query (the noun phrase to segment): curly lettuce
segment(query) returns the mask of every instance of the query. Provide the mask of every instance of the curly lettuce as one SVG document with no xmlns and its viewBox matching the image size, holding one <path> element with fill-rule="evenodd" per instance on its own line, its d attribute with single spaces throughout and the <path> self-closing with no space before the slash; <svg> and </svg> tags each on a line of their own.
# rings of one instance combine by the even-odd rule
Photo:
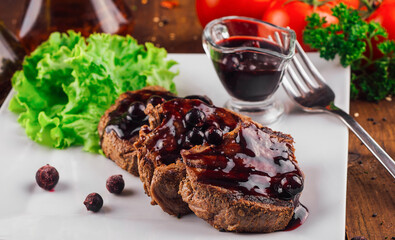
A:
<svg viewBox="0 0 395 240">
<path fill-rule="evenodd" d="M 24 127 L 27 135 L 33 140 L 41 144 L 61 149 L 74 145 L 83 145 L 83 150 L 95 153 L 101 152 L 97 127 L 100 118 L 121 93 L 130 90 L 137 90 L 149 85 L 160 85 L 172 92 L 176 91 L 173 78 L 178 74 L 169 70 L 176 62 L 172 60 L 166 60 L 167 53 L 165 49 L 156 47 L 150 43 L 139 45 L 135 39 L 129 36 L 123 36 L 104 34 L 93 34 L 86 39 L 78 33 L 69 30 L 68 34 L 55 32 L 29 56 L 25 58 L 22 70 L 15 73 L 12 79 L 12 85 L 16 92 L 12 98 L 8 108 L 12 111 L 19 114 L 18 122 Z"/>
</svg>

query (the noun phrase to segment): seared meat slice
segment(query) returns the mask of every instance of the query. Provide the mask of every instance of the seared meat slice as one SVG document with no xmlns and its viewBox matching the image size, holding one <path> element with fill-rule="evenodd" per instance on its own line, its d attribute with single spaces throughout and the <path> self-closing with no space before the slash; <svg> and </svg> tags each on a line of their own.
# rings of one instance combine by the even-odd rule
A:
<svg viewBox="0 0 395 240">
<path fill-rule="evenodd" d="M 114 161 L 117 165 L 136 176 L 138 175 L 137 153 L 133 145 L 138 138 L 138 133 L 142 125 L 148 124 L 148 118 L 144 113 L 144 109 L 147 101 L 158 104 L 175 97 L 176 96 L 160 86 L 150 86 L 136 91 L 131 91 L 121 94 L 114 104 L 109 108 L 101 118 L 98 126 L 98 130 L 101 140 L 101 146 L 104 153 L 108 158 Z M 128 111 L 133 104 L 142 108 L 130 113 Z M 138 111 L 141 111 L 141 116 L 138 116 Z"/>
<path fill-rule="evenodd" d="M 189 149 L 195 145 L 199 145 L 208 141 L 205 136 L 206 131 L 213 128 L 219 132 L 224 133 L 231 131 L 235 128 L 240 120 L 238 116 L 227 110 L 222 108 L 218 108 L 211 105 L 195 99 L 175 99 L 154 107 L 149 104 L 145 112 L 149 117 L 150 126 L 144 126 L 140 131 L 140 135 L 139 140 L 134 144 L 138 151 L 139 174 L 146 193 L 152 199 L 151 203 L 159 205 L 163 210 L 169 214 L 177 216 L 185 215 L 190 212 L 187 204 L 183 202 L 180 195 L 178 194 L 180 181 L 185 177 L 185 167 L 180 154 L 181 149 Z"/>
<path fill-rule="evenodd" d="M 244 195 L 239 192 L 216 186 L 215 185 L 203 184 L 188 176 L 181 184 L 180 191 L 183 200 L 188 203 L 189 208 L 199 217 L 205 220 L 216 229 L 223 231 L 248 232 L 271 232 L 284 229 L 291 219 L 293 212 L 293 203 L 289 201 L 274 199 L 251 195 Z"/>
<path fill-rule="evenodd" d="M 205 144 L 181 151 L 182 158 L 186 166 L 186 177 L 180 184 L 180 193 L 184 201 L 188 203 L 189 208 L 199 217 L 205 220 L 214 227 L 221 230 L 240 232 L 271 232 L 284 229 L 291 220 L 301 192 L 303 188 L 304 177 L 295 160 L 293 144 L 293 139 L 289 136 L 261 126 L 251 121 L 243 121 L 232 131 L 224 135 L 222 143 L 218 145 L 211 145 Z"/>
</svg>

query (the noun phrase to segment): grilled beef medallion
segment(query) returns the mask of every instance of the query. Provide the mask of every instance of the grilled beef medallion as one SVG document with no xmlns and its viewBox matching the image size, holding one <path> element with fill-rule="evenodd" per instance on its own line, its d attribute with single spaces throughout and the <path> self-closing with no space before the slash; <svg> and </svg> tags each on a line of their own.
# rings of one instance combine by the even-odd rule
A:
<svg viewBox="0 0 395 240">
<path fill-rule="evenodd" d="M 135 175 L 140 177 L 147 195 L 151 197 L 151 204 L 157 204 L 170 215 L 181 216 L 192 212 L 219 230 L 239 232 L 269 232 L 295 228 L 307 218 L 307 209 L 298 201 L 304 185 L 304 176 L 297 164 L 294 154 L 293 140 L 291 136 L 266 128 L 246 117 L 223 108 L 215 107 L 207 96 L 191 96 L 179 98 L 160 87 L 148 87 L 143 89 L 122 94 L 113 106 L 105 112 L 98 126 L 102 148 L 107 157 L 113 160 L 122 168 Z"/>
<path fill-rule="evenodd" d="M 299 197 L 303 188 L 304 177 L 296 162 L 294 154 L 293 140 L 291 136 L 273 131 L 249 120 L 240 122 L 234 130 L 225 134 L 220 144 L 205 144 L 194 147 L 188 150 L 182 150 L 181 154 L 186 167 L 186 178 L 181 182 L 180 193 L 183 199 L 194 213 L 217 229 L 228 231 L 243 232 L 271 232 L 285 229 L 293 217 L 295 208 L 299 206 Z"/>
<path fill-rule="evenodd" d="M 240 117 L 225 109 L 216 107 L 208 103 L 195 99 L 175 99 L 156 106 L 148 105 L 146 113 L 149 117 L 149 121 L 150 125 L 143 127 L 140 131 L 140 139 L 134 144 L 138 152 L 139 172 L 140 178 L 143 183 L 146 194 L 150 196 L 152 200 L 151 204 L 157 204 L 166 212 L 172 215 L 179 216 L 189 213 L 190 211 L 188 204 L 184 202 L 179 194 L 179 189 L 180 183 L 185 177 L 185 166 L 179 152 L 184 149 L 189 149 L 194 146 L 213 142 L 219 140 L 218 136 L 232 131 L 240 121 Z"/>
<path fill-rule="evenodd" d="M 148 124 L 148 118 L 144 113 L 147 103 L 155 106 L 167 100 L 175 98 L 175 95 L 163 88 L 158 86 L 150 86 L 136 91 L 131 91 L 121 94 L 114 104 L 109 108 L 101 118 L 98 127 L 98 131 L 100 136 L 102 149 L 105 155 L 119 166 L 134 175 L 138 176 L 137 154 L 133 145 L 138 138 L 138 134 L 141 126 Z"/>
</svg>

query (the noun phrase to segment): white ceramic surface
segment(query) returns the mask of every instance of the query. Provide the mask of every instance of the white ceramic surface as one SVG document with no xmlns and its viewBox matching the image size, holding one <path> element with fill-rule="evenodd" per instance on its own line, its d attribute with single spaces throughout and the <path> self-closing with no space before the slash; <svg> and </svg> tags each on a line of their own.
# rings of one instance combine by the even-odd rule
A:
<svg viewBox="0 0 395 240">
<path fill-rule="evenodd" d="M 118 239 L 183 239 L 269 239 L 273 240 L 280 239 L 344 239 L 345 227 L 345 208 L 348 132 L 346 127 L 334 117 L 323 114 L 308 114 L 296 109 L 281 89 L 276 94 L 277 98 L 286 103 L 287 115 L 271 128 L 291 134 L 295 138 L 296 156 L 306 176 L 301 202 L 310 209 L 310 215 L 305 224 L 293 231 L 264 234 L 240 234 L 219 232 L 202 220 L 191 214 L 180 219 L 167 215 L 157 206 L 150 206 L 150 200 L 144 193 L 140 180 L 117 167 L 113 162 L 102 156 L 82 152 L 80 147 L 58 150 L 39 145 L 27 138 L 24 131 L 17 122 L 17 116 L 7 110 L 9 97 L 0 111 L 0 239 L 68 239 Z M 202 54 L 170 54 L 169 58 L 179 61 L 180 75 L 175 79 L 180 96 L 191 94 L 205 94 L 212 98 L 215 104 L 222 105 L 228 97 L 221 85 L 208 58 Z M 320 59 L 317 54 L 311 54 L 312 59 L 337 94 L 336 104 L 347 112 L 349 107 L 349 71 L 334 62 L 326 62 Z M 38 187 L 35 182 L 35 174 L 38 168 L 48 163 L 56 167 L 60 174 L 60 180 L 54 192 L 47 192 Z M 112 195 L 105 188 L 106 178 L 114 174 L 123 174 L 126 184 L 124 192 L 121 196 Z M 98 192 L 104 198 L 104 206 L 99 213 L 87 212 L 83 203 L 87 193 Z"/>
</svg>

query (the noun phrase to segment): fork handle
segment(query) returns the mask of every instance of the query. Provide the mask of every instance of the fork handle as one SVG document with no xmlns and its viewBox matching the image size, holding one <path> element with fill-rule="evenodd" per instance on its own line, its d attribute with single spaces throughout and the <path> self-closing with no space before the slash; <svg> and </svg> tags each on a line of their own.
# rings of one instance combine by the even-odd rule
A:
<svg viewBox="0 0 395 240">
<path fill-rule="evenodd" d="M 354 133 L 364 144 L 380 162 L 391 174 L 395 179 L 395 162 L 377 143 L 361 126 L 358 122 L 357 122 L 348 114 L 339 108 L 333 106 L 329 109 L 326 109 L 328 112 L 334 114 L 340 118 Z"/>
</svg>

